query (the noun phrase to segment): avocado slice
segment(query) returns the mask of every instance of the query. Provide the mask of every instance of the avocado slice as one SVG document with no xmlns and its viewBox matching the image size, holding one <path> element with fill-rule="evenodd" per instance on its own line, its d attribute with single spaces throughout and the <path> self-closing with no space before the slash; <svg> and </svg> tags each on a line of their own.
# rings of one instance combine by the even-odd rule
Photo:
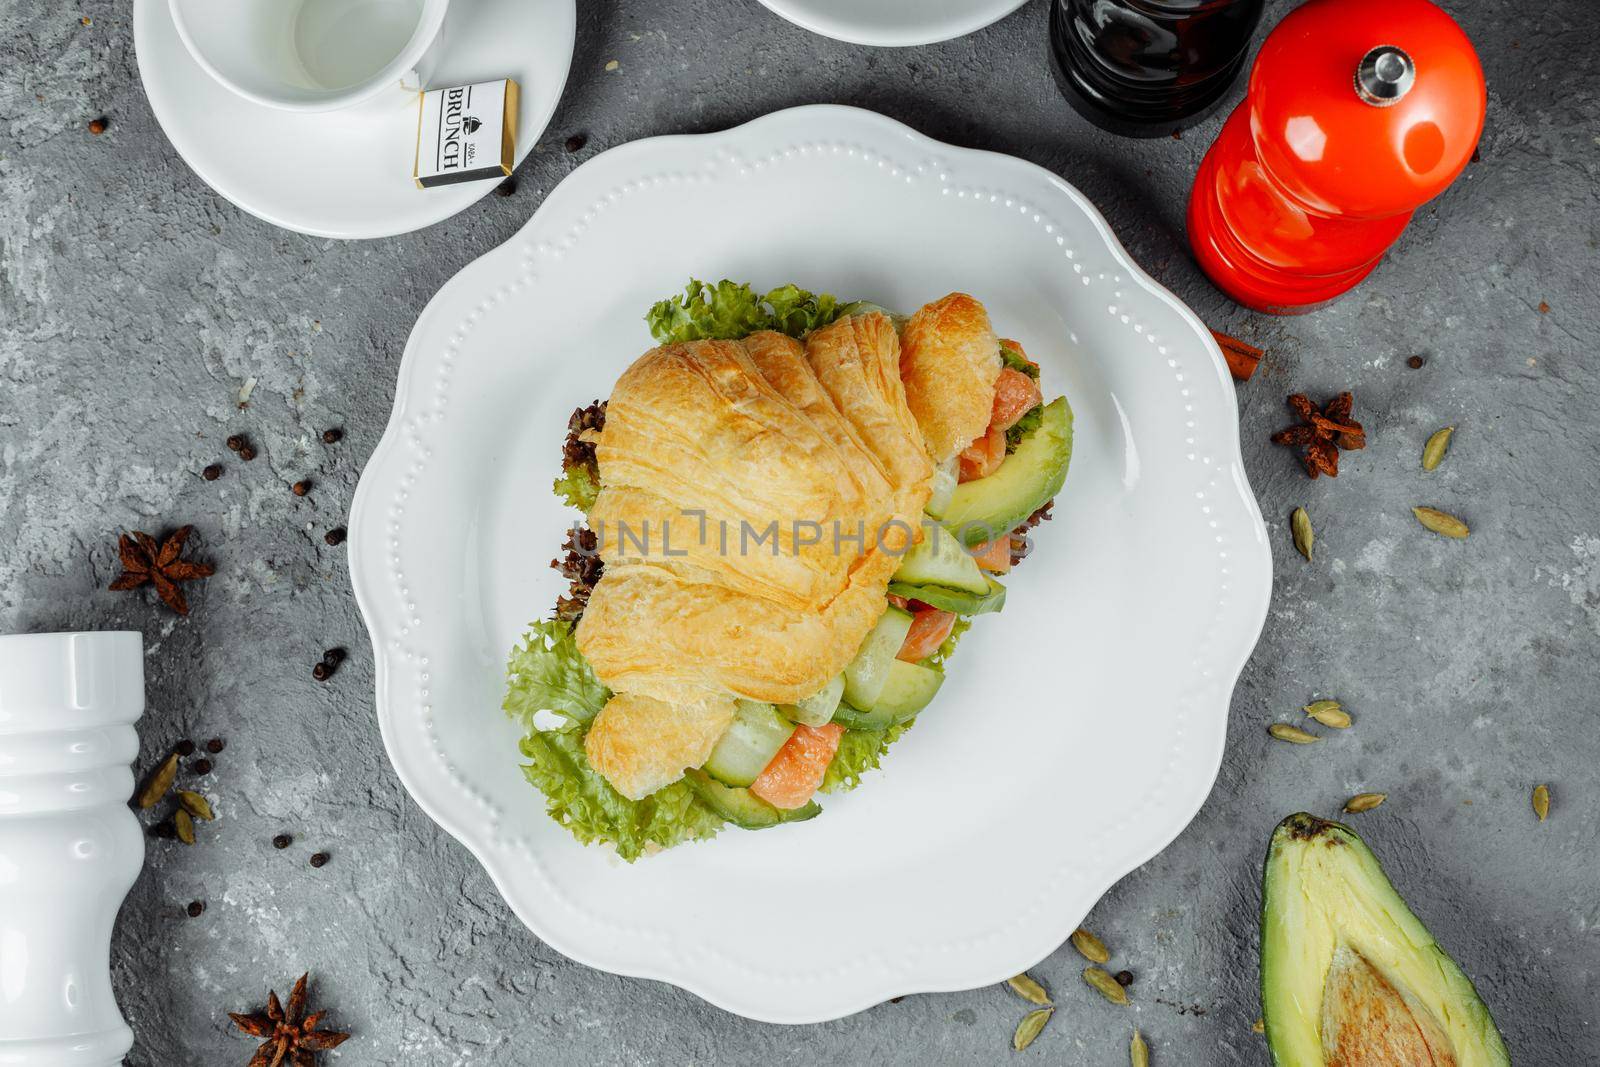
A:
<svg viewBox="0 0 1600 1067">
<path fill-rule="evenodd" d="M 724 785 L 700 770 L 687 770 L 684 775 L 695 795 L 717 814 L 735 825 L 745 829 L 763 829 L 786 823 L 809 820 L 822 812 L 820 806 L 811 801 L 796 810 L 783 810 L 770 805 L 744 788 Z"/>
<path fill-rule="evenodd" d="M 1373 1067 L 1392 1064 L 1435 1064 L 1459 1067 L 1499 1067 L 1511 1061 L 1489 1012 L 1470 981 L 1405 904 L 1366 845 L 1349 827 L 1300 813 L 1283 820 L 1272 836 L 1264 867 L 1260 973 L 1266 1037 L 1277 1067 Z"/>
<path fill-rule="evenodd" d="M 941 519 L 968 546 L 977 546 L 1010 532 L 1059 492 L 1065 480 L 1072 453 L 1073 414 L 1064 396 L 1044 407 L 1039 425 L 1022 439 L 1013 453 L 989 476 L 958 485 Z"/>
<path fill-rule="evenodd" d="M 981 595 L 935 585 L 917 585 L 894 581 L 889 582 L 888 592 L 906 599 L 919 601 L 935 608 L 967 616 L 1001 611 L 1005 603 L 1006 589 L 1002 584 L 991 578 L 986 578 L 988 592 Z"/>
</svg>

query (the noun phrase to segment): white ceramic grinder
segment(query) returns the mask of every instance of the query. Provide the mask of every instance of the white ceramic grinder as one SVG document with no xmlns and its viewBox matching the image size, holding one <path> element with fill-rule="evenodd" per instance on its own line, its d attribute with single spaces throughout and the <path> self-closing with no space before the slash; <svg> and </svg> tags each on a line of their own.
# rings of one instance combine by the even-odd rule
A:
<svg viewBox="0 0 1600 1067">
<path fill-rule="evenodd" d="M 118 909 L 139 873 L 145 852 L 142 832 L 127 803 L 134 786 L 130 764 L 139 750 L 134 725 L 144 709 L 142 638 L 136 631 L 0 636 L 0 1067 L 111 1067 L 122 1064 L 133 1038 L 114 1001 L 109 968 L 110 938 Z"/>
</svg>

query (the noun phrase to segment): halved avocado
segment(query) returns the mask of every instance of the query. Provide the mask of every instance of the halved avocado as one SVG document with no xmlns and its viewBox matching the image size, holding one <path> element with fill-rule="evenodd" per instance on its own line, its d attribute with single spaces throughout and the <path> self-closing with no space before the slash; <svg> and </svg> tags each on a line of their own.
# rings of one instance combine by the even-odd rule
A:
<svg viewBox="0 0 1600 1067">
<path fill-rule="evenodd" d="M 942 517 L 942 523 L 969 546 L 983 544 L 1011 531 L 1058 493 L 1064 483 L 1072 453 L 1073 414 L 1064 396 L 1044 407 L 1040 425 L 1022 439 L 1013 453 L 989 476 L 958 485 Z"/>
<path fill-rule="evenodd" d="M 1266 1037 L 1277 1067 L 1370 1067 L 1423 1064 L 1458 1067 L 1502 1067 L 1511 1061 L 1489 1012 L 1470 981 L 1405 904 L 1366 845 L 1350 828 L 1300 812 L 1282 821 L 1273 835 L 1265 863 L 1261 943 L 1261 986 Z"/>
<path fill-rule="evenodd" d="M 692 769 L 685 772 L 686 779 L 696 796 L 721 817 L 744 829 L 763 829 L 786 823 L 808 820 L 821 813 L 821 808 L 813 800 L 798 809 L 784 810 L 770 805 L 744 788 L 728 786 L 718 782 L 702 771 Z"/>
</svg>

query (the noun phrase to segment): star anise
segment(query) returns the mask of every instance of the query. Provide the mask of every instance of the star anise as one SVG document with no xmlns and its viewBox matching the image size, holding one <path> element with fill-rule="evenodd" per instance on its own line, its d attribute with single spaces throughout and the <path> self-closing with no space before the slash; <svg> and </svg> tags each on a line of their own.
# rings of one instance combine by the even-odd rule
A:
<svg viewBox="0 0 1600 1067">
<path fill-rule="evenodd" d="M 120 535 L 119 554 L 125 571 L 110 583 L 109 589 L 115 591 L 133 590 L 147 583 L 152 584 L 161 600 L 180 615 L 187 615 L 189 610 L 187 601 L 177 582 L 204 579 L 215 573 L 211 564 L 198 563 L 180 558 L 185 542 L 194 529 L 186 524 L 158 545 L 155 539 L 141 531 Z"/>
<path fill-rule="evenodd" d="M 294 985 L 286 1007 L 280 1003 L 275 991 L 270 991 L 265 1013 L 249 1014 L 228 1013 L 236 1026 L 244 1033 L 265 1039 L 246 1067 L 278 1067 L 286 1063 L 296 1067 L 315 1067 L 316 1053 L 335 1048 L 350 1037 L 347 1033 L 316 1029 L 326 1012 L 306 1013 L 308 975 L 303 974 Z"/>
<path fill-rule="evenodd" d="M 1339 450 L 1358 450 L 1365 447 L 1365 433 L 1361 424 L 1350 417 L 1353 407 L 1353 393 L 1343 391 L 1320 410 L 1303 394 L 1292 394 L 1287 399 L 1288 405 L 1301 420 L 1300 424 L 1280 431 L 1272 436 L 1272 443 L 1305 448 L 1301 460 L 1311 478 L 1324 474 L 1334 477 L 1338 474 Z"/>
</svg>

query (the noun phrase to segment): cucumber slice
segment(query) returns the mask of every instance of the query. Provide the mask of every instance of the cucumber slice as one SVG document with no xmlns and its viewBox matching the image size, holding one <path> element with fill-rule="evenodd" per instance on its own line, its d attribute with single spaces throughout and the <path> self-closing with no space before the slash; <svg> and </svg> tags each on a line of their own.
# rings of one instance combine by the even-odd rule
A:
<svg viewBox="0 0 1600 1067">
<path fill-rule="evenodd" d="M 931 495 L 924 508 L 925 513 L 936 519 L 941 518 L 946 510 L 958 484 L 959 457 L 953 457 L 936 467 L 933 475 Z"/>
<path fill-rule="evenodd" d="M 876 704 L 869 710 L 862 710 L 847 704 L 841 704 L 834 714 L 834 721 L 852 729 L 881 730 L 914 717 L 930 703 L 944 681 L 944 675 L 939 671 L 897 659 L 890 666 L 883 689 Z"/>
<path fill-rule="evenodd" d="M 855 657 L 844 671 L 845 684 L 843 697 L 845 701 L 858 708 L 870 708 L 875 704 L 885 684 L 890 667 L 903 644 L 912 622 L 911 614 L 891 605 L 864 640 Z"/>
<path fill-rule="evenodd" d="M 909 549 L 902 558 L 892 580 L 917 585 L 937 585 L 978 594 L 987 594 L 988 584 L 973 558 L 957 539 L 937 523 L 925 523 L 923 540 Z"/>
<path fill-rule="evenodd" d="M 901 722 L 913 717 L 930 703 L 945 680 L 943 673 L 921 665 L 896 659 L 891 667 L 884 688 L 872 710 L 874 714 L 888 714 L 893 722 Z"/>
<path fill-rule="evenodd" d="M 988 592 L 982 595 L 931 585 L 917 585 L 893 580 L 888 587 L 889 593 L 911 600 L 916 600 L 936 608 L 967 616 L 1001 611 L 1006 600 L 1006 588 L 992 578 L 988 578 Z"/>
<path fill-rule="evenodd" d="M 735 825 L 745 829 L 762 829 L 786 823 L 803 821 L 813 818 L 821 812 L 821 808 L 813 801 L 797 809 L 787 811 L 776 808 L 752 794 L 745 788 L 722 785 L 700 770 L 688 770 L 685 777 L 695 795 L 717 814 Z"/>
<path fill-rule="evenodd" d="M 771 704 L 738 700 L 734 720 L 718 741 L 703 769 L 721 782 L 734 786 L 747 786 L 754 782 L 794 731 L 795 727 L 780 715 Z"/>
<path fill-rule="evenodd" d="M 810 726 L 821 726 L 830 721 L 843 696 L 845 684 L 844 675 L 840 674 L 831 681 L 821 691 L 794 704 L 779 705 L 777 710 L 791 721 Z"/>
<path fill-rule="evenodd" d="M 1058 493 L 1064 483 L 1072 452 L 1073 414 L 1063 396 L 1044 407 L 1040 425 L 1022 439 L 1016 449 L 991 476 L 959 484 L 944 515 L 944 523 L 968 546 L 980 545 L 1010 531 Z"/>
</svg>

